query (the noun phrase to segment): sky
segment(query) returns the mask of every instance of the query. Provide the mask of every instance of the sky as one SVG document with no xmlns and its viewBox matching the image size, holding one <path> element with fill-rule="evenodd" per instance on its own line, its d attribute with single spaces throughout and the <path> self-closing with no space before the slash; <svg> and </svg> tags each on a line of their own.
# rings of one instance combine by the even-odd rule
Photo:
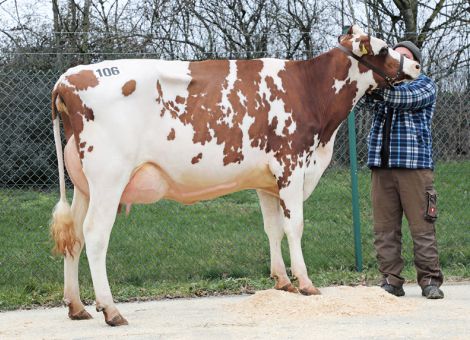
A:
<svg viewBox="0 0 470 340">
<path fill-rule="evenodd" d="M 0 27 L 9 29 L 13 28 L 18 25 L 17 16 L 17 10 L 22 15 L 26 14 L 33 16 L 33 17 L 48 18 L 52 19 L 51 1 L 49 0 L 0 0 Z"/>
</svg>

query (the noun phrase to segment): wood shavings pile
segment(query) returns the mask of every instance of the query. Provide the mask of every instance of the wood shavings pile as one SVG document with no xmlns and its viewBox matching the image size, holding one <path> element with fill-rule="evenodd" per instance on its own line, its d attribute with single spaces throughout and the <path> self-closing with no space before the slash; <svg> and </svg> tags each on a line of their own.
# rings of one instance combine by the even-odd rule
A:
<svg viewBox="0 0 470 340">
<path fill-rule="evenodd" d="M 407 313 L 416 309 L 416 301 L 408 299 L 396 297 L 386 292 L 379 287 L 374 287 L 358 286 L 354 287 L 346 286 L 340 286 L 336 287 L 330 287 L 321 289 L 322 295 L 312 296 L 304 296 L 300 294 L 291 293 L 272 289 L 258 292 L 241 302 L 226 307 L 232 310 L 247 317 L 260 318 L 293 318 L 297 319 L 302 318 L 337 316 L 351 316 L 397 314 Z"/>
</svg>

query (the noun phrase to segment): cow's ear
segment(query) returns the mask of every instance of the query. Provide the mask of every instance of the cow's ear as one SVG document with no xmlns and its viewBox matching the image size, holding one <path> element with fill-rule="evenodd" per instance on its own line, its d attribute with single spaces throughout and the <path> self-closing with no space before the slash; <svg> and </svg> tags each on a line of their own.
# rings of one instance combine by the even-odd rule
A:
<svg viewBox="0 0 470 340">
<path fill-rule="evenodd" d="M 342 30 L 342 34 L 338 37 L 338 42 L 340 43 L 345 40 L 351 38 L 352 26 L 343 26 Z"/>
</svg>

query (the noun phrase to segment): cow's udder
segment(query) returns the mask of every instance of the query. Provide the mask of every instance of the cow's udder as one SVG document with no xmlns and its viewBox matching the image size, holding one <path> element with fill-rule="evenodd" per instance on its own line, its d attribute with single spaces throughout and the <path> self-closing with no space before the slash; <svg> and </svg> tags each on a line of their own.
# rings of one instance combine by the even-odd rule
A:
<svg viewBox="0 0 470 340">
<path fill-rule="evenodd" d="M 120 202 L 128 204 L 135 203 L 152 203 L 161 199 L 168 192 L 168 185 L 158 168 L 149 163 L 146 163 L 141 166 L 136 168 L 133 172 L 129 181 L 121 197 Z M 64 156 L 67 171 L 75 187 L 77 188 L 87 196 L 89 196 L 89 187 L 88 182 L 83 171 L 79 156 L 73 136 L 72 136 L 65 147 Z"/>
</svg>

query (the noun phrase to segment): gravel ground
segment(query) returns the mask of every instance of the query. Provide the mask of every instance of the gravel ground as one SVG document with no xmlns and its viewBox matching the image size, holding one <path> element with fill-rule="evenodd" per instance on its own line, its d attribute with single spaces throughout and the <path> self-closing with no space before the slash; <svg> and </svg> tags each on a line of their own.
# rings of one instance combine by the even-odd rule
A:
<svg viewBox="0 0 470 340">
<path fill-rule="evenodd" d="M 131 325 L 114 328 L 107 326 L 101 313 L 96 313 L 93 306 L 86 307 L 95 319 L 82 321 L 68 320 L 66 308 L 57 308 L 13 311 L 0 313 L 0 339 L 111 339 L 115 338 L 140 339 L 268 339 L 274 338 L 289 339 L 470 339 L 470 282 L 442 286 L 446 298 L 442 300 L 427 300 L 421 296 L 421 290 L 415 285 L 405 285 L 406 297 L 398 298 L 385 293 L 377 287 L 329 287 L 321 289 L 323 296 L 309 297 L 271 290 L 257 292 L 255 295 L 166 300 L 137 303 L 124 303 L 117 305 Z"/>
</svg>

